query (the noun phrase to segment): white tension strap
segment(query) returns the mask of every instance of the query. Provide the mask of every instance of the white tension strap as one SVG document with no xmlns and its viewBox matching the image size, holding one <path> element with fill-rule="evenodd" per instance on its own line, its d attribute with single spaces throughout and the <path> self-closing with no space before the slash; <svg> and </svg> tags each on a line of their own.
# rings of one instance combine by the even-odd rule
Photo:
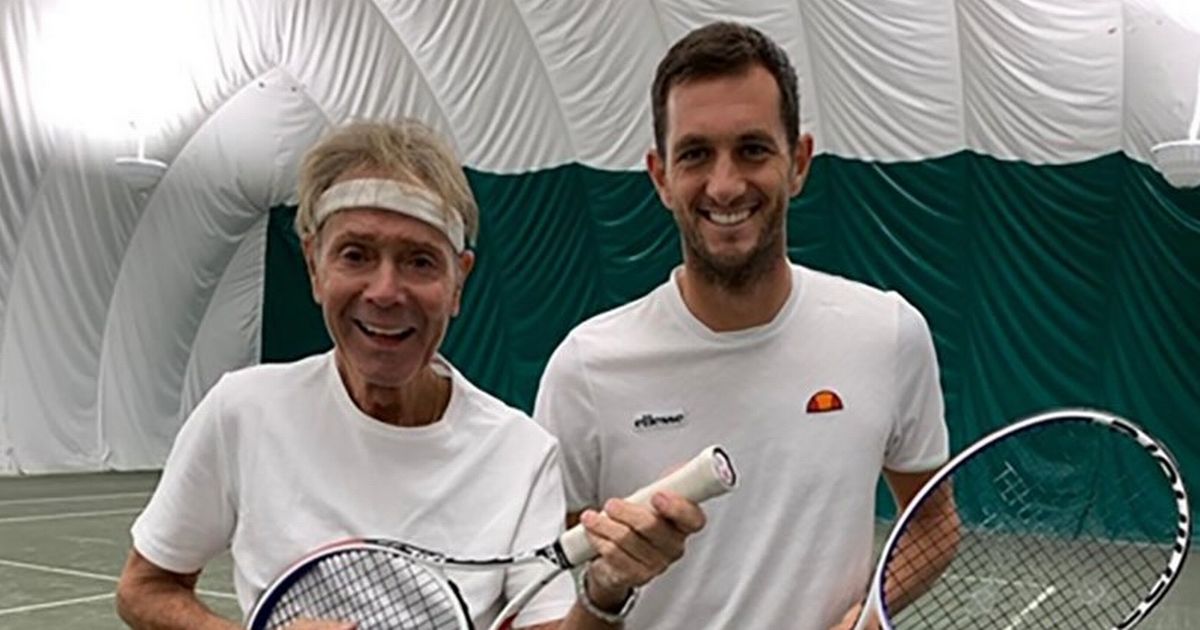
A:
<svg viewBox="0 0 1200 630">
<path fill-rule="evenodd" d="M 462 252 L 465 245 L 463 220 L 457 213 L 443 211 L 445 204 L 435 193 L 391 179 L 363 178 L 343 181 L 333 185 L 320 195 L 316 203 L 314 222 L 318 226 L 329 216 L 340 210 L 355 208 L 371 208 L 392 211 L 420 220 L 431 225 L 447 236 L 457 252 Z"/>
</svg>

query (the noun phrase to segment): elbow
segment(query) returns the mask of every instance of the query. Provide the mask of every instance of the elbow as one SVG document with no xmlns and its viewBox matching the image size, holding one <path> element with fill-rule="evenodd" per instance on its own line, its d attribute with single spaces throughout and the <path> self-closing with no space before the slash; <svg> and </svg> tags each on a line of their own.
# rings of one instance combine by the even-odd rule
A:
<svg viewBox="0 0 1200 630">
<path fill-rule="evenodd" d="M 155 576 L 154 567 L 135 550 L 131 551 L 118 579 L 115 593 L 114 602 L 117 615 L 126 625 L 132 628 L 144 627 L 143 616 L 139 611 L 144 609 L 147 595 L 151 594 L 153 589 Z"/>
<path fill-rule="evenodd" d="M 115 595 L 115 610 L 118 617 L 128 626 L 134 627 L 134 618 L 132 614 L 132 599 L 123 577 L 118 583 Z"/>
<path fill-rule="evenodd" d="M 138 627 L 136 615 L 134 614 L 135 604 L 138 599 L 136 592 L 137 588 L 134 583 L 134 579 L 127 570 L 122 572 L 116 587 L 114 602 L 117 615 L 125 624 L 132 628 Z"/>
</svg>

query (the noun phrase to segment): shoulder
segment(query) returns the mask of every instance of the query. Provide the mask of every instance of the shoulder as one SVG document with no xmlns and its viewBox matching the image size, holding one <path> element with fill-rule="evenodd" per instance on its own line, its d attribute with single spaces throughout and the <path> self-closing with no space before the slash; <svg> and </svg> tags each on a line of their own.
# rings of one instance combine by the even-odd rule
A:
<svg viewBox="0 0 1200 630">
<path fill-rule="evenodd" d="M 231 400 L 244 400 L 272 396 L 292 396 L 300 392 L 313 391 L 314 385 L 327 376 L 327 370 L 333 365 L 329 352 L 307 357 L 293 362 L 261 364 L 243 368 L 226 373 L 213 388 L 213 392 Z"/>
<path fill-rule="evenodd" d="M 627 303 L 587 318 L 572 329 L 553 352 L 547 369 L 556 370 L 564 369 L 567 365 L 580 366 L 604 357 L 620 358 L 636 353 L 669 335 L 674 321 L 670 302 L 675 288 L 669 280 L 647 294 Z"/>
<path fill-rule="evenodd" d="M 835 274 L 799 266 L 793 267 L 799 278 L 800 285 L 806 296 L 820 304 L 843 307 L 860 308 L 868 310 L 893 309 L 900 303 L 905 302 L 903 297 L 894 291 L 882 289 L 862 281 L 854 280 Z"/>
<path fill-rule="evenodd" d="M 523 411 L 510 405 L 476 386 L 447 362 L 442 362 L 450 369 L 455 394 L 461 398 L 456 405 L 460 417 L 455 419 L 470 425 L 470 430 L 479 435 L 490 434 L 508 444 L 517 444 L 525 454 L 544 453 L 555 449 L 557 444 L 555 438 Z"/>
<path fill-rule="evenodd" d="M 795 265 L 806 306 L 810 310 L 825 313 L 851 323 L 864 323 L 892 330 L 925 326 L 925 321 L 919 310 L 897 291 L 882 289 L 863 282 Z"/>
<path fill-rule="evenodd" d="M 665 293 L 673 289 L 669 283 L 661 285 L 649 293 L 622 305 L 600 313 L 586 319 L 569 332 L 566 338 L 584 346 L 595 343 L 611 343 L 614 335 L 620 333 L 627 334 L 640 332 L 657 324 L 655 318 L 649 316 L 665 298 Z"/>
</svg>

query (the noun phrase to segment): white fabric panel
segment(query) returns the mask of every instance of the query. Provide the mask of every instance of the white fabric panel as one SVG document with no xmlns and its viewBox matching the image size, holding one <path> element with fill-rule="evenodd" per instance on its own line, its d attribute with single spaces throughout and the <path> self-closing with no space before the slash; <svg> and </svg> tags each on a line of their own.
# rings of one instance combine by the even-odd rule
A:
<svg viewBox="0 0 1200 630">
<path fill-rule="evenodd" d="M 602 0 L 590 3 L 587 11 L 581 11 L 578 6 L 553 0 L 514 0 L 537 50 L 539 61 L 549 80 L 546 89 L 557 102 L 565 128 L 563 132 L 573 154 L 564 158 L 614 170 L 642 169 L 646 151 L 654 144 L 649 104 L 649 93 L 656 63 L 666 49 L 653 2 Z M 541 122 L 541 130 L 533 133 L 554 134 L 552 120 Z M 622 64 L 611 63 L 617 53 L 625 60 Z M 522 164 L 512 163 L 509 170 L 519 168 Z M 490 124 L 503 126 L 500 120 L 492 120 Z"/>
<path fill-rule="evenodd" d="M 0 189 L 0 206 L 6 210 L 0 214 L 0 287 L 10 286 L 12 266 L 25 217 L 38 182 L 38 177 L 43 157 L 43 139 L 39 135 L 29 91 L 4 89 L 0 93 L 0 151 L 0 173 L 3 177 Z M 0 4 L 0 75 L 0 86 L 19 86 L 29 82 L 28 58 L 26 52 L 30 35 L 30 13 L 25 5 L 13 3 Z M 5 291 L 0 291 L 0 320 L 2 320 L 7 297 Z"/>
<path fill-rule="evenodd" d="M 1004 159 L 1019 159 L 1034 163 L 1067 163 L 1087 160 L 1119 148 L 1124 66 L 1121 49 L 1122 31 L 1121 0 L 960 0 L 961 52 L 964 75 L 962 102 L 966 112 L 966 142 L 969 149 Z"/>
<path fill-rule="evenodd" d="M 28 472 L 95 469 L 99 463 L 95 382 L 107 304 L 125 246 L 142 210 L 134 194 L 115 177 L 111 148 L 63 135 L 56 138 L 57 154 L 42 174 L 37 194 L 31 202 L 14 263 L 3 330 L 4 345 L 0 361 L 0 384 L 4 406 L 2 410 L 18 469 Z"/>
<path fill-rule="evenodd" d="M 273 35 L 283 40 L 280 63 L 300 84 L 330 122 L 340 122 L 356 118 L 391 119 L 407 116 L 421 119 L 452 139 L 457 137 L 447 118 L 445 110 L 423 69 L 417 64 L 381 9 L 370 0 L 347 0 L 343 2 L 308 0 L 288 3 L 280 8 L 277 32 Z M 465 48 L 466 40 L 452 43 L 455 49 Z"/>
<path fill-rule="evenodd" d="M 230 268 L 233 261 L 260 271 L 262 263 L 234 257 L 249 234 L 266 235 L 259 226 L 270 207 L 284 203 L 292 196 L 298 153 L 320 134 L 325 122 L 286 73 L 276 70 L 250 83 L 214 114 L 189 142 L 154 193 L 125 254 L 106 323 L 99 378 L 101 432 L 108 451 L 106 465 L 124 469 L 161 465 L 180 423 L 181 393 L 192 353 L 200 350 L 198 333 L 206 317 L 220 315 L 227 324 L 243 320 L 261 304 L 261 283 L 244 286 L 245 268 Z M 220 332 L 230 337 L 201 351 L 216 353 L 199 365 L 205 370 L 194 378 L 211 383 L 223 371 L 245 365 L 246 347 L 255 345 L 259 330 L 235 326 Z M 236 285 L 215 296 L 222 277 Z M 231 362 L 213 366 L 216 356 Z M 220 304 L 220 299 L 234 299 L 232 304 Z"/>
<path fill-rule="evenodd" d="M 812 61 L 824 116 L 820 130 L 824 150 L 841 156 L 887 161 L 919 159 L 924 156 L 940 156 L 962 150 L 961 70 L 957 53 L 957 31 L 953 0 L 814 0 L 804 5 L 804 14 L 810 26 Z"/>
<path fill-rule="evenodd" d="M 475 2 L 441 3 L 388 0 L 379 3 L 396 36 L 414 59 L 450 127 L 465 161 L 483 170 L 498 172 L 517 172 L 529 169 L 527 165 L 555 166 L 575 159 L 574 143 L 545 68 L 519 12 L 511 2 Z"/>
<path fill-rule="evenodd" d="M 37 187 L 43 159 L 43 143 L 28 90 L 0 89 L 0 163 L 0 321 L 4 323 L 17 250 L 33 196 Z M 0 86 L 17 86 L 29 83 L 28 50 L 33 13 L 27 5 L 9 2 L 0 4 Z M 4 386 L 0 386 L 0 474 L 15 471 L 14 448 L 9 437 Z M 0 326 L 0 357 L 2 357 L 5 337 Z"/>
<path fill-rule="evenodd" d="M 10 301 L 18 308 L 3 314 L 0 348 L 0 470 L 31 472 L 99 469 L 106 451 L 99 438 L 97 388 L 98 366 L 104 323 L 121 258 L 142 212 L 143 202 L 118 176 L 112 158 L 131 154 L 136 144 L 129 138 L 115 140 L 35 109 L 36 104 L 45 105 L 46 94 L 37 92 L 34 78 L 43 79 L 53 53 L 78 55 L 80 49 L 55 51 L 41 36 L 62 30 L 63 21 L 78 20 L 79 0 L 49 0 L 37 3 L 4 3 L 2 46 L 16 49 L 0 58 L 4 86 L 18 86 L 16 90 L 0 89 L 1 127 L 7 131 L 16 126 L 16 135 L 0 144 L 1 233 L 10 234 L 9 226 L 16 225 L 20 237 L 15 246 L 0 248 L 0 306 Z M 200 43 L 181 56 L 195 85 L 189 92 L 195 104 L 159 121 L 148 142 L 151 156 L 169 158 L 208 115 L 238 83 L 249 79 L 248 66 L 261 63 L 262 56 L 252 52 L 271 40 L 244 28 L 262 21 L 248 20 L 239 0 L 215 1 L 190 7 Z M 109 93 L 66 94 L 78 102 L 81 113 L 90 107 L 89 100 L 111 98 Z M 127 65 L 113 69 L 118 73 L 136 72 L 138 68 Z M 76 24 L 78 28 L 102 29 L 104 25 Z M 112 4 L 114 12 L 129 6 Z M 121 33 L 100 34 L 111 39 Z"/>
<path fill-rule="evenodd" d="M 1124 118 L 1119 128 L 1122 132 L 1121 146 L 1128 155 L 1144 162 L 1151 162 L 1150 148 L 1160 142 L 1187 138 L 1196 104 L 1200 70 L 1200 33 L 1164 16 L 1155 0 L 1128 1 L 1124 8 L 1125 35 L 1124 40 L 1124 64 L 1127 70 L 1123 75 Z"/>
<path fill-rule="evenodd" d="M 203 62 L 197 61 L 191 78 L 197 84 L 196 93 L 198 100 L 206 111 L 214 111 L 252 78 L 260 76 L 277 65 L 283 54 L 281 36 L 294 1 L 282 0 L 247 2 L 243 0 L 205 0 L 208 7 L 206 18 L 210 34 L 215 46 L 201 55 Z"/>
<path fill-rule="evenodd" d="M 185 371 L 175 425 L 180 426 L 206 393 L 224 373 L 233 368 L 258 364 L 261 354 L 262 303 L 267 231 L 270 215 L 265 212 L 244 236 L 215 291 L 197 332 Z M 119 460 L 114 462 L 115 467 L 121 467 Z"/>
</svg>

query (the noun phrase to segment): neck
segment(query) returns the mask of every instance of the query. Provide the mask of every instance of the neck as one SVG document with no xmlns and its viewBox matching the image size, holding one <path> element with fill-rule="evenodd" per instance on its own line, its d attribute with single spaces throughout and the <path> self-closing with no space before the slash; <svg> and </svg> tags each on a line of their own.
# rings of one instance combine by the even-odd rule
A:
<svg viewBox="0 0 1200 630">
<path fill-rule="evenodd" d="M 743 287 L 731 287 L 714 282 L 685 264 L 678 278 L 682 298 L 689 311 L 704 325 L 715 332 L 725 332 L 745 329 L 763 325 L 773 320 L 786 303 L 791 291 L 793 282 L 791 269 L 785 258 L 780 258 L 771 268 Z"/>
<path fill-rule="evenodd" d="M 450 400 L 451 384 L 449 379 L 436 373 L 428 364 L 401 387 L 388 387 L 371 384 L 353 375 L 338 360 L 338 370 L 352 400 L 359 409 L 372 418 L 384 423 L 404 427 L 417 427 L 432 424 L 440 420 Z"/>
</svg>

